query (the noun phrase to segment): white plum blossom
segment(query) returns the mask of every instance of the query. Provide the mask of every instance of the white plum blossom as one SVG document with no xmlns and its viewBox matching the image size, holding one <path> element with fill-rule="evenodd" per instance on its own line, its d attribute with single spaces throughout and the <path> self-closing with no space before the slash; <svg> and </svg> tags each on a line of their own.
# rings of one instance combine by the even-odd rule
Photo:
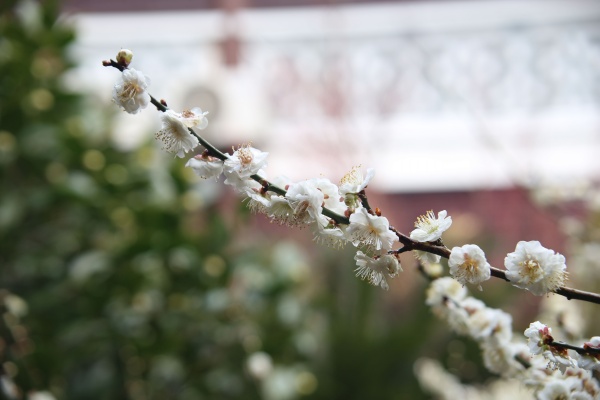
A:
<svg viewBox="0 0 600 400">
<path fill-rule="evenodd" d="M 289 201 L 284 196 L 276 194 L 271 191 L 257 194 L 265 199 L 264 201 L 257 198 L 253 199 L 264 204 L 264 208 L 260 210 L 270 217 L 274 221 L 282 225 L 294 226 L 298 225 L 293 209 Z M 292 181 L 287 176 L 278 176 L 271 180 L 271 185 L 281 189 L 288 188 Z"/>
<path fill-rule="evenodd" d="M 555 321 L 560 321 L 560 324 L 553 329 L 558 329 L 558 336 L 565 337 L 583 337 L 587 324 L 586 319 L 580 306 L 577 302 L 571 301 L 561 296 L 546 296 L 540 305 L 541 307 L 539 317 L 540 320 Z"/>
<path fill-rule="evenodd" d="M 366 172 L 366 176 L 363 175 L 361 168 L 361 166 L 354 166 L 352 170 L 345 175 L 340 181 L 340 185 L 339 192 L 342 196 L 349 194 L 357 194 L 364 190 L 372 179 L 374 177 L 375 171 L 373 168 L 368 168 Z"/>
<path fill-rule="evenodd" d="M 431 279 L 436 279 L 441 277 L 444 273 L 444 267 L 441 263 L 437 262 L 421 262 L 419 266 L 427 276 L 433 278 Z"/>
<path fill-rule="evenodd" d="M 402 270 L 397 258 L 393 255 L 385 254 L 375 257 L 370 257 L 366 255 L 361 251 L 358 251 L 354 258 L 356 261 L 357 267 L 355 270 L 357 277 L 362 279 L 375 286 L 379 286 L 385 290 L 389 290 L 389 286 L 386 280 L 386 275 L 393 279 Z"/>
<path fill-rule="evenodd" d="M 261 169 L 266 166 L 268 153 L 263 152 L 248 145 L 244 145 L 237 149 L 224 163 L 224 175 L 227 177 L 224 183 L 234 186 L 242 191 L 246 181 L 254 174 L 258 174 Z"/>
<path fill-rule="evenodd" d="M 341 179 L 340 184 L 339 193 L 344 204 L 347 207 L 352 211 L 362 206 L 362 202 L 359 193 L 365 189 L 375 174 L 375 170 L 371 168 L 367 169 L 367 173 L 364 177 L 360 166 L 356 166 Z"/>
<path fill-rule="evenodd" d="M 426 304 L 430 306 L 436 306 L 443 303 L 445 298 L 451 299 L 455 302 L 459 302 L 466 298 L 467 294 L 467 290 L 461 284 L 451 277 L 445 277 L 434 280 L 426 291 Z"/>
<path fill-rule="evenodd" d="M 323 203 L 325 199 L 325 195 L 317 186 L 317 180 L 306 180 L 289 185 L 286 196 L 291 206 L 298 221 L 303 221 L 303 223 L 307 223 L 315 221 L 321 214 L 323 207 Z"/>
<path fill-rule="evenodd" d="M 451 252 L 448 262 L 450 273 L 455 279 L 464 285 L 468 283 L 479 285 L 481 291 L 480 283 L 490 278 L 491 274 L 491 266 L 486 260 L 484 252 L 476 245 L 472 244 L 468 244 L 461 247 L 454 247 Z"/>
<path fill-rule="evenodd" d="M 469 335 L 472 328 L 470 320 L 472 315 L 482 309 L 486 309 L 485 303 L 472 297 L 468 297 L 458 303 L 458 301 L 447 306 L 447 314 L 442 314 L 438 313 L 438 316 L 444 317 L 452 330 L 461 335 Z"/>
<path fill-rule="evenodd" d="M 161 115 L 162 125 L 161 130 L 155 134 L 156 139 L 163 143 L 163 149 L 171 153 L 175 153 L 179 157 L 184 157 L 184 154 L 194 149 L 199 144 L 197 137 L 191 134 L 188 129 L 181 120 L 180 114 L 168 109 Z"/>
<path fill-rule="evenodd" d="M 555 290 L 563 285 L 566 279 L 566 265 L 564 256 L 549 249 L 544 248 L 538 241 L 521 241 L 517 244 L 515 252 L 508 254 L 505 259 L 506 276 L 514 286 L 528 290 L 535 295 L 540 296 L 546 294 Z"/>
<path fill-rule="evenodd" d="M 198 155 L 188 160 L 185 166 L 190 168 L 200 177 L 204 179 L 213 178 L 218 178 L 223 171 L 224 164 L 222 160 L 204 153 L 205 154 Z"/>
<path fill-rule="evenodd" d="M 341 199 L 338 187 L 328 179 L 324 178 L 314 178 L 299 183 L 306 184 L 319 191 L 323 194 L 323 198 L 320 210 L 313 215 L 315 220 L 321 212 L 322 208 L 324 207 L 342 216 L 347 208 Z M 295 197 L 294 193 L 298 193 L 293 186 L 295 185 L 290 185 L 287 196 L 290 198 Z"/>
<path fill-rule="evenodd" d="M 556 378 L 563 379 L 569 383 L 571 388 L 571 399 L 580 400 L 596 400 L 600 398 L 600 387 L 592 372 L 581 368 L 573 367 L 567 367 L 562 375 L 555 374 Z"/>
<path fill-rule="evenodd" d="M 514 379 L 494 379 L 481 386 L 476 386 L 462 383 L 458 377 L 449 372 L 447 372 L 440 362 L 426 358 L 419 358 L 414 365 L 416 374 L 420 384 L 424 391 L 432 395 L 430 398 L 445 400 L 457 399 L 462 400 L 506 400 L 533 399 L 532 392 L 523 385 L 518 384 Z"/>
<path fill-rule="evenodd" d="M 469 336 L 478 341 L 482 351 L 484 363 L 490 371 L 507 376 L 511 375 L 524 368 L 519 362 L 515 360 L 515 354 L 522 349 L 512 343 L 512 319 L 510 315 L 500 310 L 489 308 L 481 301 L 472 297 L 467 297 L 467 291 L 464 286 L 454 279 L 449 277 L 434 279 L 426 293 L 426 304 L 431 306 L 433 312 L 439 317 L 447 321 L 450 326 L 456 333 Z"/>
<path fill-rule="evenodd" d="M 278 176 L 272 179 L 271 180 L 271 184 L 280 188 L 286 189 L 293 183 L 291 179 L 289 177 L 285 176 Z"/>
<path fill-rule="evenodd" d="M 536 399 L 543 400 L 560 400 L 564 399 L 579 400 L 594 400 L 600 398 L 600 391 L 597 382 L 589 372 L 580 368 L 570 367 L 566 367 L 562 373 L 557 372 L 547 377 L 541 384 L 541 388 L 536 394 Z"/>
<path fill-rule="evenodd" d="M 274 221 L 281 225 L 294 226 L 304 225 L 310 222 L 310 216 L 306 213 L 300 216 L 297 216 L 293 207 L 289 200 L 282 196 L 272 196 L 269 204 L 266 208 L 265 213 Z"/>
<path fill-rule="evenodd" d="M 180 113 L 180 118 L 186 127 L 190 128 L 205 129 L 208 125 L 208 120 L 206 116 L 209 112 L 203 112 L 200 107 L 195 107 L 190 110 L 185 110 Z"/>
<path fill-rule="evenodd" d="M 541 400 L 571 399 L 571 389 L 569 384 L 564 380 L 552 380 L 543 387 L 537 394 L 537 398 Z"/>
<path fill-rule="evenodd" d="M 549 365 L 563 372 L 570 367 L 576 368 L 577 366 L 576 360 L 571 357 L 566 350 L 562 350 L 558 348 L 554 347 L 550 347 L 550 349 L 542 353 L 543 357 L 549 361 Z"/>
<path fill-rule="evenodd" d="M 330 247 L 340 249 L 346 244 L 347 240 L 345 236 L 346 225 L 338 224 L 328 217 L 321 214 L 318 217 L 316 222 L 317 230 L 315 233 L 314 240 L 319 243 L 324 244 Z"/>
<path fill-rule="evenodd" d="M 418 250 L 414 250 L 413 252 L 415 256 L 421 263 L 428 264 L 437 264 L 441 261 L 441 256 L 439 255 L 423 251 Z"/>
<path fill-rule="evenodd" d="M 247 180 L 243 192 L 247 196 L 246 198 L 248 202 L 248 207 L 251 211 L 256 212 L 266 213 L 268 208 L 271 203 L 272 193 L 265 190 L 263 186 L 259 182 L 252 180 Z"/>
<path fill-rule="evenodd" d="M 502 335 L 491 335 L 480 341 L 480 348 L 482 352 L 483 363 L 488 370 L 492 372 L 500 375 L 509 377 L 521 372 L 525 369 L 517 360 L 515 356 L 522 353 L 524 343 L 513 342 Z"/>
<path fill-rule="evenodd" d="M 339 215 L 344 215 L 347 208 L 345 204 L 339 194 L 339 188 L 328 179 L 324 178 L 316 178 L 311 180 L 316 188 L 322 192 L 324 196 L 323 206 Z"/>
<path fill-rule="evenodd" d="M 551 333 L 551 328 L 537 321 L 530 324 L 529 328 L 526 329 L 524 333 L 528 339 L 528 343 L 531 354 L 540 354 L 548 349 L 548 342 L 552 342 L 553 340 Z"/>
<path fill-rule="evenodd" d="M 349 219 L 350 223 L 346 231 L 347 238 L 356 246 L 366 246 L 378 251 L 381 250 L 388 251 L 392 249 L 393 243 L 397 240 L 397 236 L 389 229 L 389 221 L 385 217 L 369 214 L 366 209 L 362 208 L 351 215 Z"/>
<path fill-rule="evenodd" d="M 595 355 L 590 355 L 586 354 L 584 355 L 580 354 L 576 354 L 578 366 L 581 368 L 588 370 L 595 370 L 600 371 L 600 355 L 596 353 Z M 584 343 L 584 348 L 589 349 L 593 349 L 600 350 L 600 336 L 593 336 L 589 342 Z"/>
<path fill-rule="evenodd" d="M 447 216 L 447 210 L 443 210 L 438 213 L 437 219 L 432 211 L 428 211 L 426 215 L 423 215 L 418 218 L 415 224 L 415 229 L 411 232 L 410 237 L 412 239 L 419 242 L 431 242 L 436 241 L 441 238 L 443 232 L 447 230 L 452 225 L 452 218 Z"/>
<path fill-rule="evenodd" d="M 113 89 L 113 101 L 124 110 L 131 114 L 135 114 L 147 107 L 150 102 L 150 96 L 146 89 L 149 85 L 150 79 L 140 72 L 132 68 L 123 70 L 119 80 L 115 85 Z"/>
<path fill-rule="evenodd" d="M 497 336 L 501 336 L 508 341 L 512 338 L 512 319 L 511 315 L 501 310 L 487 307 L 483 307 L 470 313 L 470 316 L 468 322 L 470 336 L 477 340 L 483 339 L 493 335 Z"/>
</svg>

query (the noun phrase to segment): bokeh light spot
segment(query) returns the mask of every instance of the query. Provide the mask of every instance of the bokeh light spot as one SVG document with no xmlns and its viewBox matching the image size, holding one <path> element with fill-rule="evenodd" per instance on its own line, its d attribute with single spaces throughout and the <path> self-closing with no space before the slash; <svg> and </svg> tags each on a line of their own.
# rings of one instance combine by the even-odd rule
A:
<svg viewBox="0 0 600 400">
<path fill-rule="evenodd" d="M 313 373 L 306 371 L 304 371 L 299 373 L 296 377 L 295 382 L 296 389 L 299 394 L 304 395 L 308 395 L 312 393 L 316 390 L 318 383 L 317 379 Z"/>
<path fill-rule="evenodd" d="M 83 163 L 85 167 L 93 171 L 98 171 L 102 169 L 105 165 L 105 157 L 100 151 L 96 150 L 89 150 L 84 153 L 83 159 Z"/>
<path fill-rule="evenodd" d="M 33 108 L 39 111 L 46 111 L 53 107 L 54 103 L 54 97 L 52 93 L 46 89 L 41 88 L 34 90 L 30 93 L 29 98 L 30 103 Z"/>
<path fill-rule="evenodd" d="M 210 276 L 217 277 L 221 275 L 225 270 L 226 264 L 222 257 L 215 255 L 211 255 L 206 258 L 204 264 L 204 269 L 206 273 Z"/>
<path fill-rule="evenodd" d="M 64 181 L 67 175 L 67 170 L 63 164 L 58 162 L 53 162 L 48 164 L 45 170 L 46 179 L 50 182 L 55 184 L 60 183 Z"/>
<path fill-rule="evenodd" d="M 123 165 L 119 164 L 111 164 L 106 168 L 104 173 L 106 180 L 110 183 L 114 185 L 121 185 L 127 182 L 128 178 L 128 171 Z"/>
</svg>

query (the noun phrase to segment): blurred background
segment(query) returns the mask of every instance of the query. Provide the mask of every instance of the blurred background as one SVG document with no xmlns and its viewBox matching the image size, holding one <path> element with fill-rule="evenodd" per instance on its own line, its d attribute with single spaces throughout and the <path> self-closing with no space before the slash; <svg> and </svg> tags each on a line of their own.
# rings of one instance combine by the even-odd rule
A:
<svg viewBox="0 0 600 400">
<path fill-rule="evenodd" d="M 119 72 L 100 65 L 124 47 L 135 53 L 132 66 L 152 78 L 150 92 L 177 110 L 199 106 L 210 113 L 205 137 L 223 150 L 248 142 L 269 154 L 268 176 L 286 175 L 295 180 L 324 176 L 336 182 L 356 164 L 377 169 L 367 194 L 397 229 L 408 234 L 418 214 L 446 209 L 455 221 L 444 239 L 447 246 L 475 243 L 484 249 L 492 265 L 499 267 L 518 240 L 535 240 L 567 256 L 571 286 L 598 292 L 600 276 L 600 167 L 600 2 L 590 0 L 516 1 L 437 1 L 197 0 L 58 1 L 4 0 L 0 6 L 0 380 L 2 397 L 24 399 L 404 399 L 433 398 L 420 384 L 413 367 L 420 357 L 435 357 L 464 383 L 482 385 L 494 379 L 483 369 L 477 345 L 453 334 L 423 305 L 427 283 L 417 272 L 411 254 L 402 256 L 404 271 L 386 293 L 354 278 L 353 249 L 335 250 L 313 243 L 311 230 L 294 230 L 269 223 L 264 216 L 251 214 L 234 194 L 218 182 L 200 180 L 152 140 L 160 125 L 157 111 L 150 108 L 135 116 L 120 112 L 109 99 Z M 551 318 L 579 317 L 566 332 L 574 336 L 598 334 L 597 308 L 551 306 L 502 282 L 489 282 L 477 296 L 513 315 L 515 330 L 521 333 L 541 312 L 553 307 L 569 312 Z"/>
</svg>

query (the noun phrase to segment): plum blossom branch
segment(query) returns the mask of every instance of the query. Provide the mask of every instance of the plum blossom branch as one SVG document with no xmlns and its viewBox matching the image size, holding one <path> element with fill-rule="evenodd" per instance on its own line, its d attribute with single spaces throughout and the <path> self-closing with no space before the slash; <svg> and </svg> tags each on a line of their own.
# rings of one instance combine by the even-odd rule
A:
<svg viewBox="0 0 600 400">
<path fill-rule="evenodd" d="M 220 151 L 209 142 L 199 135 L 191 128 L 187 128 L 188 130 L 208 152 L 208 155 L 217 158 L 222 161 L 226 161 L 229 157 L 228 155 Z M 283 189 L 265 179 L 256 173 L 249 176 L 249 177 L 260 184 L 267 191 L 273 192 L 283 196 L 285 196 L 287 192 Z M 338 214 L 331 210 L 323 206 L 322 214 L 330 218 L 339 224 L 349 225 L 349 218 Z M 150 99 L 150 103 L 154 105 L 158 111 L 165 113 L 169 110 L 164 100 L 159 101 L 154 97 L 148 93 Z M 117 69 L 122 72 L 127 69 L 128 66 L 111 59 L 102 62 L 103 66 L 109 66 Z M 365 196 L 363 201 L 366 202 L 366 196 Z"/>
<path fill-rule="evenodd" d="M 390 230 L 395 233 L 403 247 L 395 251 L 398 254 L 406 252 L 415 250 L 422 251 L 433 254 L 438 255 L 445 258 L 449 258 L 450 254 L 450 250 L 443 245 L 438 243 L 424 242 L 419 242 L 413 239 L 394 228 L 395 227 L 390 226 Z"/>
<path fill-rule="evenodd" d="M 391 226 L 378 209 L 372 210 L 364 190 L 375 172 L 370 168 L 364 178 L 357 166 L 342 179 L 340 188 L 333 193 L 325 193 L 328 189 L 315 181 L 294 184 L 294 199 L 290 198 L 287 184 L 284 189 L 261 176 L 263 161 L 257 162 L 247 170 L 243 163 L 254 158 L 264 160 L 267 154 L 246 146 L 240 148 L 231 155 L 221 152 L 193 130 L 192 125 L 202 129 L 207 125 L 199 123 L 206 113 L 195 114 L 191 112 L 177 114 L 168 108 L 165 101 L 159 101 L 146 92 L 147 83 L 143 74 L 128 67 L 132 57 L 131 52 L 121 50 L 116 60 L 103 61 L 103 65 L 113 67 L 127 75 L 115 89 L 121 90 L 116 97 L 117 104 L 130 113 L 136 113 L 150 102 L 167 117 L 163 120 L 164 128 L 157 134 L 166 144 L 168 150 L 180 156 L 191 150 L 199 143 L 207 150 L 201 155 L 189 160 L 187 165 L 195 169 L 190 161 L 196 161 L 196 167 L 203 170 L 199 176 L 218 176 L 223 170 L 222 166 L 201 167 L 212 157 L 231 167 L 225 169 L 226 183 L 234 186 L 258 203 L 257 208 L 265 211 L 272 218 L 291 225 L 311 223 L 318 220 L 319 233 L 329 235 L 331 240 L 338 243 L 349 240 L 356 246 L 370 246 L 375 258 L 364 264 L 373 267 L 382 255 L 381 250 L 397 257 L 402 253 L 413 250 L 449 259 L 453 252 L 442 243 L 441 234 L 453 223 L 445 210 L 438 213 L 437 219 L 432 210 L 417 220 L 416 229 L 408 236 Z M 537 242 L 520 242 L 515 252 L 508 255 L 515 260 L 512 265 L 506 261 L 507 271 L 489 266 L 481 251 L 481 257 L 463 251 L 464 262 L 454 265 L 454 270 L 465 282 L 478 283 L 490 276 L 502 279 L 538 295 L 554 292 L 569 299 L 574 299 L 600 304 L 600 295 L 562 286 L 566 276 L 563 256 L 544 248 Z M 267 191 L 286 198 L 287 204 L 276 199 L 271 204 Z M 391 250 L 396 237 L 403 246 L 397 250 Z M 244 183 L 248 178 L 260 184 L 257 188 Z M 187 130 L 192 136 L 185 134 L 175 137 L 179 128 Z M 184 122 L 187 115 L 196 119 L 193 125 Z M 475 266 L 481 269 L 480 276 L 474 276 Z M 521 257 L 530 257 L 528 250 L 536 256 L 522 261 Z M 342 196 L 341 201 L 332 200 L 331 196 L 338 196 Z M 330 220 L 320 221 L 321 215 Z M 176 125 L 177 129 L 169 129 Z M 344 203 L 347 208 L 341 208 Z"/>
<path fill-rule="evenodd" d="M 116 67 L 122 74 L 113 91 L 113 101 L 126 111 L 134 115 L 151 103 L 162 113 L 163 126 L 156 136 L 164 145 L 163 149 L 182 157 L 188 152 L 198 153 L 197 146 L 202 145 L 206 150 L 188 159 L 186 164 L 202 178 L 225 177 L 224 184 L 232 186 L 245 197 L 251 210 L 264 213 L 273 221 L 290 226 L 312 226 L 316 240 L 337 247 L 350 242 L 357 248 L 355 273 L 358 278 L 387 290 L 389 286 L 387 280 L 401 273 L 400 254 L 413 250 L 419 259 L 419 270 L 430 282 L 426 302 L 439 317 L 444 318 L 455 332 L 471 337 L 479 344 L 485 366 L 492 372 L 507 377 L 519 377 L 526 384 L 534 387 L 542 398 L 547 398 L 547 388 L 562 387 L 563 393 L 573 393 L 577 395 L 600 394 L 600 389 L 591 376 L 591 371 L 600 369 L 600 336 L 593 337 L 581 347 L 554 340 L 548 327 L 538 322 L 532 323 L 525 333 L 527 344 L 513 339 L 512 317 L 502 310 L 489 308 L 481 300 L 467 296 L 465 284 L 475 284 L 481 290 L 481 283 L 494 276 L 539 296 L 553 292 L 565 297 L 600 304 L 600 295 L 562 286 L 567 278 L 565 256 L 543 247 L 538 241 L 519 242 L 515 250 L 506 256 L 503 270 L 490 266 L 482 249 L 473 243 L 450 249 L 443 244 L 442 234 L 453 224 L 445 209 L 435 215 L 432 210 L 417 218 L 414 231 L 407 235 L 392 227 L 378 208 L 371 209 L 365 190 L 375 172 L 368 168 L 365 175 L 358 165 L 341 179 L 339 186 L 322 177 L 295 182 L 281 176 L 268 181 L 263 169 L 267 164 L 267 153 L 247 145 L 240 146 L 230 154 L 219 151 L 191 128 L 204 129 L 208 123 L 205 112 L 198 108 L 177 113 L 169 109 L 164 100 L 158 101 L 146 91 L 150 79 L 138 71 L 128 68 L 133 53 L 122 50 L 115 61 L 104 61 L 102 65 Z M 450 277 L 441 277 L 443 270 L 439 260 L 443 257 L 447 259 Z M 401 244 L 402 248 L 394 249 L 396 242 Z"/>
<path fill-rule="evenodd" d="M 527 339 L 526 344 L 521 336 L 514 336 L 512 329 L 512 316 L 499 309 L 488 308 L 481 300 L 468 296 L 467 290 L 457 281 L 449 277 L 443 277 L 433 280 L 426 291 L 426 304 L 430 306 L 433 313 L 447 322 L 451 329 L 457 334 L 469 337 L 478 343 L 482 352 L 483 362 L 488 370 L 506 378 L 517 378 L 527 386 L 536 390 L 537 398 L 596 398 L 600 391 L 597 382 L 592 375 L 593 371 L 600 369 L 600 355 L 597 351 L 600 347 L 600 336 L 593 337 L 581 347 L 555 341 L 549 327 L 536 320 L 523 334 Z M 567 393 L 577 393 L 572 397 L 546 397 L 542 392 L 549 386 L 564 385 L 568 389 Z M 577 354 L 569 354 L 569 349 Z"/>
<path fill-rule="evenodd" d="M 365 190 L 363 188 L 358 194 L 358 196 L 364 208 L 368 210 L 369 211 L 371 210 L 371 206 L 369 204 Z"/>
<path fill-rule="evenodd" d="M 199 135 L 191 128 L 187 128 L 192 135 L 197 138 L 201 145 L 207 149 L 210 155 L 224 161 L 229 157 L 219 150 Z M 159 101 L 151 95 L 149 94 L 151 104 L 155 106 L 157 110 L 162 112 L 166 112 L 170 109 L 162 102 L 164 101 Z M 117 69 L 122 72 L 128 68 L 124 65 L 121 64 L 111 59 L 103 62 L 103 66 L 108 66 L 113 67 Z"/>
<path fill-rule="evenodd" d="M 553 347 L 576 351 L 578 354 L 585 355 L 589 355 L 600 356 L 600 348 L 597 348 L 588 346 L 580 347 L 572 345 L 559 341 L 553 341 L 547 344 Z"/>
<path fill-rule="evenodd" d="M 575 346 L 564 342 L 555 341 L 550 327 L 538 321 L 529 324 L 531 325 L 523 332 L 527 338 L 528 346 L 532 355 L 542 355 L 552 363 L 560 367 L 571 366 L 576 366 L 588 370 L 593 370 L 600 369 L 600 336 L 592 337 L 589 342 L 585 342 L 582 347 Z M 576 351 L 574 357 L 568 354 L 568 350 Z"/>
</svg>

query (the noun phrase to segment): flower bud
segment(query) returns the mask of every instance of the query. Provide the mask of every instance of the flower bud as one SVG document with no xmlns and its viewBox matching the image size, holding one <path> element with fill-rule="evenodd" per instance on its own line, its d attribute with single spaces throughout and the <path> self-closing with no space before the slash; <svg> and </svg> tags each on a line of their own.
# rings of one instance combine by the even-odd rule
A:
<svg viewBox="0 0 600 400">
<path fill-rule="evenodd" d="M 127 49 L 121 49 L 117 55 L 116 58 L 117 63 L 125 67 L 128 67 L 132 60 L 133 56 L 133 52 Z"/>
</svg>

